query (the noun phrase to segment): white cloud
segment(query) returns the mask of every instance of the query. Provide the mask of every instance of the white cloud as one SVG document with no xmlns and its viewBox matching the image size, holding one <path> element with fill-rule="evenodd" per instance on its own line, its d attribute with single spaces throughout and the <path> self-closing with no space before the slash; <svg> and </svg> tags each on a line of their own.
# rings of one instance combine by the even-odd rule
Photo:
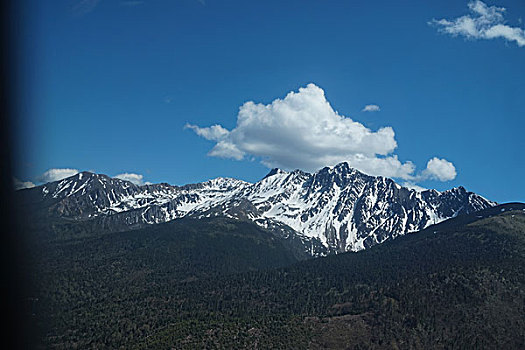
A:
<svg viewBox="0 0 525 350">
<path fill-rule="evenodd" d="M 140 185 L 139 186 L 144 184 L 143 177 L 143 175 L 132 173 L 124 173 L 114 176 L 116 178 L 127 181 L 131 182 L 136 185 Z"/>
<path fill-rule="evenodd" d="M 16 178 L 13 178 L 14 186 L 15 190 L 16 190 L 35 187 L 35 184 L 29 181 L 22 181 Z"/>
<path fill-rule="evenodd" d="M 62 180 L 62 179 L 75 175 L 79 172 L 77 169 L 61 168 L 53 168 L 55 169 L 50 169 L 48 170 L 40 176 L 38 177 L 38 181 L 44 183 Z"/>
<path fill-rule="evenodd" d="M 403 183 L 402 182 L 402 186 L 407 188 L 412 189 L 418 192 L 421 192 L 427 190 L 426 188 L 419 186 L 412 182 L 408 181 Z"/>
<path fill-rule="evenodd" d="M 219 141 L 224 138 L 229 134 L 228 130 L 219 125 L 214 125 L 210 127 L 201 128 L 195 125 L 190 124 L 186 122 L 185 129 L 191 129 L 200 136 L 204 137 L 208 140 Z"/>
<path fill-rule="evenodd" d="M 520 47 L 525 46 L 525 30 L 517 27 L 508 26 L 505 22 L 503 14 L 507 10 L 502 7 L 488 6 L 483 2 L 478 0 L 469 2 L 468 5 L 471 14 L 462 16 L 451 20 L 444 19 L 438 20 L 432 20 L 429 24 L 437 26 L 440 31 L 455 36 L 461 35 L 471 39 L 489 39 L 502 38 L 508 41 L 514 41 Z"/>
<path fill-rule="evenodd" d="M 428 161 L 426 169 L 422 172 L 421 177 L 424 179 L 432 179 L 442 181 L 447 181 L 452 180 L 456 177 L 457 173 L 455 168 L 453 164 L 445 159 L 441 159 L 434 157 Z"/>
<path fill-rule="evenodd" d="M 380 107 L 378 105 L 372 104 L 371 105 L 367 105 L 361 110 L 364 112 L 376 112 L 380 111 Z"/>
<path fill-rule="evenodd" d="M 331 166 L 346 160 L 352 167 L 369 174 L 413 180 L 418 177 L 414 175 L 415 167 L 411 161 L 401 162 L 393 152 L 397 146 L 394 130 L 390 127 L 383 127 L 374 132 L 358 122 L 337 113 L 326 99 L 323 90 L 314 84 L 310 84 L 296 92 L 291 92 L 283 99 L 277 99 L 268 105 L 246 102 L 240 107 L 235 128 L 230 131 L 219 125 L 204 127 L 188 124 L 184 127 L 191 129 L 198 135 L 217 143 L 208 154 L 212 156 L 240 160 L 250 156 L 258 158 L 267 167 L 276 167 L 288 170 L 299 169 L 307 171 L 315 171 L 325 166 Z"/>
</svg>

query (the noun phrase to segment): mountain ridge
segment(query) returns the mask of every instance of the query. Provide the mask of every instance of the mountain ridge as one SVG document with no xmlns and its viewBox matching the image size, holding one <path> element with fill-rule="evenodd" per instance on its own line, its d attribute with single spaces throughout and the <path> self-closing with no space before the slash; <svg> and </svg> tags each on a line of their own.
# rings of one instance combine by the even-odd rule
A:
<svg viewBox="0 0 525 350">
<path fill-rule="evenodd" d="M 88 172 L 81 172 L 71 177 L 32 188 L 18 191 L 21 204 L 40 212 L 41 216 L 62 217 L 75 221 L 90 220 L 103 217 L 112 222 L 116 229 L 124 229 L 165 222 L 184 217 L 199 218 L 217 216 L 250 220 L 263 227 L 279 227 L 280 234 L 299 236 L 305 243 L 305 248 L 312 245 L 312 240 L 317 240 L 325 249 L 316 250 L 312 255 L 324 255 L 328 252 L 340 252 L 361 250 L 408 233 L 417 231 L 446 219 L 491 207 L 497 204 L 467 190 L 463 186 L 440 192 L 434 190 L 418 191 L 401 186 L 391 179 L 363 174 L 345 162 L 332 167 L 326 167 L 312 174 L 297 170 L 289 172 L 274 168 L 260 181 L 254 183 L 222 177 L 199 183 L 175 186 L 164 183 L 136 185 L 128 181 Z"/>
</svg>

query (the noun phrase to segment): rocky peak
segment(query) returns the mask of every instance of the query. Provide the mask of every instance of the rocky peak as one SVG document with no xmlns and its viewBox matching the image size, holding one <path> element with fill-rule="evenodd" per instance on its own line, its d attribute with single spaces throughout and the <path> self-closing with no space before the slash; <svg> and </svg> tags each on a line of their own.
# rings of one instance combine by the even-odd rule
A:
<svg viewBox="0 0 525 350">
<path fill-rule="evenodd" d="M 351 167 L 346 162 L 322 169 L 312 174 L 297 170 L 289 172 L 274 168 L 262 179 L 254 184 L 230 178 L 217 178 L 201 183 L 179 186 L 161 184 L 137 186 L 128 181 L 111 178 L 105 175 L 83 172 L 69 178 L 20 192 L 32 194 L 31 203 L 38 207 L 40 201 L 48 214 L 82 220 L 104 216 L 117 225 L 142 225 L 160 223 L 186 216 L 200 217 L 221 215 L 253 221 L 264 226 L 287 227 L 306 241 L 313 239 L 319 240 L 330 251 L 340 252 L 363 249 L 401 235 L 416 231 L 449 218 L 487 208 L 497 204 L 461 187 L 441 192 L 430 190 L 419 192 L 400 186 L 391 179 L 366 175 Z"/>
</svg>

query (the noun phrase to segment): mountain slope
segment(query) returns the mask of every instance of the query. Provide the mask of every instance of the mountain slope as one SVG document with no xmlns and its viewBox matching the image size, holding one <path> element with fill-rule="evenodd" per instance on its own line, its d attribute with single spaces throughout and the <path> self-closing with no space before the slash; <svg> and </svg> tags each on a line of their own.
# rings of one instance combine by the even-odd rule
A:
<svg viewBox="0 0 525 350">
<path fill-rule="evenodd" d="M 182 217 L 194 217 L 198 218 L 218 216 L 250 220 L 265 228 L 277 229 L 277 235 L 292 236 L 304 242 L 304 249 L 314 256 L 323 255 L 327 252 L 357 251 L 405 234 L 420 230 L 430 225 L 458 215 L 471 213 L 496 204 L 461 187 L 442 192 L 431 190 L 419 192 L 400 186 L 390 179 L 365 175 L 352 168 L 345 162 L 334 167 L 322 169 L 316 173 L 310 174 L 297 170 L 289 173 L 275 168 L 262 180 L 253 184 L 233 179 L 219 178 L 198 184 L 179 186 L 164 184 L 137 186 L 129 182 L 101 175 L 84 172 L 63 180 L 19 192 L 20 201 L 27 211 L 33 212 L 44 221 L 48 218 L 63 218 L 74 221 L 97 219 L 106 230 L 119 231 L 170 221 Z"/>
<path fill-rule="evenodd" d="M 440 231 L 429 229 L 388 242 L 357 253 L 348 253 L 306 261 L 284 269 L 246 274 L 226 279 L 219 278 L 209 284 L 211 288 L 206 290 L 197 283 L 188 289 L 202 292 L 192 294 L 196 304 L 205 303 L 195 331 L 175 324 L 138 344 L 137 348 L 155 348 L 173 346 L 185 348 L 223 344 L 231 347 L 330 348 L 390 349 L 394 348 L 439 349 L 447 348 L 522 349 L 525 345 L 525 204 L 514 204 L 498 208 L 501 212 L 482 212 L 481 218 L 471 217 L 468 224 L 457 221 L 442 226 Z M 229 314 L 218 321 L 205 319 L 215 299 L 208 300 L 214 295 L 221 300 L 227 300 L 236 295 L 243 295 L 243 299 L 233 299 L 216 312 Z M 230 338 L 236 337 L 236 341 L 232 347 Z M 237 320 L 235 326 L 231 326 L 231 319 Z"/>
<path fill-rule="evenodd" d="M 525 344 L 525 204 L 514 203 L 455 218 L 419 232 L 394 239 L 359 252 L 352 252 L 304 261 L 276 269 L 267 268 L 289 264 L 295 260 L 284 250 L 276 249 L 278 243 L 251 223 L 221 218 L 177 220 L 168 224 L 149 226 L 145 229 L 85 238 L 56 241 L 35 245 L 33 254 L 39 288 L 36 292 L 35 317 L 44 328 L 43 343 L 48 348 L 92 347 L 97 348 L 288 348 L 292 349 L 345 348 L 389 349 L 394 348 L 432 349 L 453 348 L 522 349 Z M 253 262 L 245 253 L 247 242 L 255 249 Z"/>
<path fill-rule="evenodd" d="M 405 188 L 386 178 L 369 176 L 349 167 L 347 163 L 342 163 L 332 168 L 324 168 L 312 175 L 299 171 L 288 173 L 276 169 L 261 181 L 245 189 L 243 193 L 259 210 L 261 216 L 281 222 L 310 237 L 318 237 L 329 247 L 337 251 L 360 250 L 407 233 L 416 231 L 451 217 L 487 208 L 496 204 L 461 187 L 440 193 L 434 190 L 419 192 Z"/>
<path fill-rule="evenodd" d="M 114 339 L 106 343 L 112 336 L 113 331 L 124 335 L 130 323 L 138 333 L 129 337 L 128 342 L 160 325 L 161 320 L 177 318 L 177 308 L 169 310 L 163 308 L 180 301 L 169 291 L 173 288 L 184 289 L 186 284 L 199 280 L 206 281 L 217 275 L 226 276 L 237 273 L 287 266 L 306 257 L 300 255 L 301 251 L 285 245 L 289 242 L 277 239 L 269 232 L 251 222 L 222 218 L 197 219 L 185 218 L 136 230 L 95 235 L 81 235 L 83 222 L 70 227 L 76 231 L 57 240 L 54 232 L 26 231 L 30 249 L 23 270 L 28 270 L 35 287 L 32 293 L 27 299 L 31 306 L 32 317 L 41 333 L 39 348 L 111 348 L 116 344 Z M 192 302 L 190 297 L 182 303 Z"/>
</svg>

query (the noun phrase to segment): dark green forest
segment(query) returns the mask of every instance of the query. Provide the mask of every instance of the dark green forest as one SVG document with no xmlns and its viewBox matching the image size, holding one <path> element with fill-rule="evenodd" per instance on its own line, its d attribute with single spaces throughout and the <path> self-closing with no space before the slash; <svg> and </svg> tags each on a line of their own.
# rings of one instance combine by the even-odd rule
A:
<svg viewBox="0 0 525 350">
<path fill-rule="evenodd" d="M 480 214 L 456 218 L 417 233 L 407 235 L 360 252 L 303 260 L 286 243 L 252 223 L 224 218 L 204 219 L 182 219 L 137 230 L 113 233 L 96 232 L 86 223 L 54 222 L 33 224 L 26 229 L 30 244 L 26 268 L 35 286 L 27 300 L 38 336 L 40 348 L 71 349 L 159 349 L 232 348 L 319 349 L 327 348 L 374 349 L 525 349 L 525 205 L 492 208 Z"/>
</svg>

